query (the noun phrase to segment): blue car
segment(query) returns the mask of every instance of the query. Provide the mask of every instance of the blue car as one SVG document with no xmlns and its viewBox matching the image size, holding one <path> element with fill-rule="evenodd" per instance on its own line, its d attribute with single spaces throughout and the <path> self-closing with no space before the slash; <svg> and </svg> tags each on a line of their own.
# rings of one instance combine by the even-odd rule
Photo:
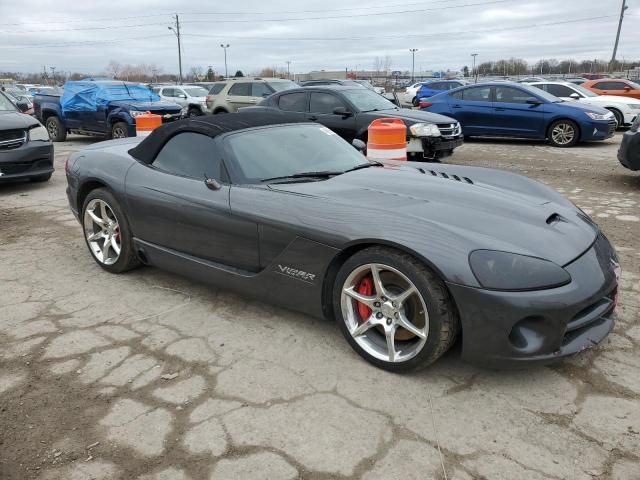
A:
<svg viewBox="0 0 640 480">
<path fill-rule="evenodd" d="M 421 88 L 417 91 L 416 97 L 418 100 L 422 98 L 430 97 L 468 84 L 468 82 L 464 80 L 443 80 L 441 81 L 433 81 L 426 83 L 422 84 Z"/>
<path fill-rule="evenodd" d="M 580 104 L 579 102 L 566 102 L 548 93 L 527 85 L 509 82 L 490 82 L 466 86 L 442 93 L 421 102 L 421 109 L 455 118 L 461 123 L 465 137 L 480 136 L 511 137 L 547 140 L 553 145 L 559 147 L 572 147 L 580 141 L 595 141 L 608 139 L 614 135 L 616 124 L 614 114 L 603 108 Z"/>
</svg>

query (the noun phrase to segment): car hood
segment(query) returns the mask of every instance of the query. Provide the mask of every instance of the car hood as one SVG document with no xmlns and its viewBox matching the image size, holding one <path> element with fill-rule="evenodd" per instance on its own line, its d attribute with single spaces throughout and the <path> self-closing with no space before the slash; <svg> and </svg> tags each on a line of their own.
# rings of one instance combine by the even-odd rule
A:
<svg viewBox="0 0 640 480">
<path fill-rule="evenodd" d="M 38 120 L 37 120 L 29 115 L 17 112 L 8 112 L 0 111 L 0 130 L 23 129 L 29 128 L 39 124 Z"/>
<path fill-rule="evenodd" d="M 120 100 L 110 102 L 111 105 L 129 108 L 133 110 L 147 111 L 174 111 L 179 112 L 183 108 L 179 105 L 171 102 L 161 101 L 154 102 L 146 101 Z"/>
<path fill-rule="evenodd" d="M 400 109 L 392 109 L 373 112 L 364 112 L 366 113 L 386 118 L 390 117 L 402 119 L 407 126 L 422 122 L 429 123 L 449 123 L 456 122 L 452 118 L 439 114 L 423 111 L 404 108 Z"/>
<path fill-rule="evenodd" d="M 593 106 L 595 105 L 582 104 L 579 102 L 569 102 L 563 101 L 565 102 L 551 104 L 562 108 L 566 108 L 601 114 L 609 113 L 610 112 L 603 107 Z"/>
<path fill-rule="evenodd" d="M 599 96 L 582 99 L 579 101 L 585 102 L 587 101 L 600 104 L 601 103 L 610 103 L 629 104 L 640 105 L 640 100 L 630 97 L 625 97 L 609 95 L 601 95 Z"/>
<path fill-rule="evenodd" d="M 352 223 L 362 229 L 359 234 L 373 239 L 387 229 L 396 231 L 421 229 L 425 234 L 434 229 L 441 229 L 451 241 L 461 239 L 470 247 L 467 253 L 476 249 L 500 250 L 548 259 L 560 265 L 568 264 L 589 248 L 596 238 L 597 230 L 593 223 L 570 202 L 553 190 L 528 178 L 506 172 L 476 167 L 446 166 L 419 166 L 408 162 L 402 166 L 393 168 L 369 168 L 337 176 L 325 181 L 303 183 L 270 185 L 271 189 L 297 196 L 300 208 L 298 221 L 311 225 L 315 220 L 303 206 L 302 198 L 313 198 L 313 209 L 317 209 L 317 201 L 338 204 L 331 211 L 340 213 L 341 220 Z"/>
</svg>

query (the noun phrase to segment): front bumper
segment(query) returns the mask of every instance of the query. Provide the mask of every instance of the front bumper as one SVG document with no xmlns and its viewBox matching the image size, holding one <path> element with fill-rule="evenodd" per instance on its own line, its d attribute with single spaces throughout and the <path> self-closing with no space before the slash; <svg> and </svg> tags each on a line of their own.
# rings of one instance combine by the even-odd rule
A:
<svg viewBox="0 0 640 480">
<path fill-rule="evenodd" d="M 425 158 L 430 158 L 440 152 L 449 152 L 460 146 L 464 143 L 464 137 L 462 135 L 455 137 L 422 137 L 418 138 L 414 137 L 410 137 L 408 141 L 407 148 L 407 153 L 422 153 Z"/>
<path fill-rule="evenodd" d="M 630 131 L 625 132 L 617 155 L 620 162 L 624 167 L 634 171 L 640 170 L 640 131 L 634 132 Z"/>
<path fill-rule="evenodd" d="M 602 121 L 590 121 L 584 122 L 581 126 L 581 141 L 592 141 L 605 140 L 614 136 L 617 126 L 615 119 L 612 119 L 608 122 Z"/>
<path fill-rule="evenodd" d="M 447 284 L 458 306 L 462 325 L 463 347 L 462 355 L 464 359 L 490 366 L 503 367 L 534 363 L 546 363 L 574 354 L 599 344 L 614 327 L 619 271 L 615 253 L 607 239 L 601 234 L 588 251 L 565 267 L 572 277 L 571 283 L 562 287 L 546 290 L 523 292 L 500 292 L 452 284 Z"/>
<path fill-rule="evenodd" d="M 0 182 L 7 182 L 20 179 L 36 177 L 52 173 L 54 169 L 53 165 L 54 153 L 53 143 L 49 141 L 28 141 L 17 148 L 5 149 L 0 149 Z"/>
</svg>

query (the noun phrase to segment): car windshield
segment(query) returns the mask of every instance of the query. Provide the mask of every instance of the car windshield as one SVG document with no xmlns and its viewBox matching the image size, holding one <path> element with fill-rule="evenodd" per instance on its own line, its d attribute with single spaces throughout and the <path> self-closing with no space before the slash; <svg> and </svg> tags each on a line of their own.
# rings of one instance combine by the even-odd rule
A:
<svg viewBox="0 0 640 480">
<path fill-rule="evenodd" d="M 317 125 L 299 124 L 301 125 L 287 125 L 251 130 L 234 134 L 228 137 L 227 141 L 242 174 L 250 184 L 273 178 L 287 178 L 293 175 L 302 175 L 315 172 L 342 172 L 367 163 L 366 158 L 353 147 L 332 131 L 325 127 Z M 310 177 L 305 179 L 290 179 L 294 181 L 309 181 Z"/>
<path fill-rule="evenodd" d="M 397 109 L 396 105 L 375 92 L 368 89 L 363 88 L 361 89 L 345 90 L 342 92 L 347 99 L 361 112 L 366 112 L 371 111 L 382 110 Z"/>
<path fill-rule="evenodd" d="M 278 92 L 290 89 L 297 88 L 298 86 L 295 82 L 288 80 L 280 80 L 276 81 L 271 81 L 267 82 L 270 87 L 274 89 L 275 92 Z"/>
<path fill-rule="evenodd" d="M 201 87 L 184 87 L 183 89 L 189 96 L 194 97 L 203 97 L 207 95 L 208 91 L 205 89 Z"/>
<path fill-rule="evenodd" d="M 586 97 L 597 97 L 600 96 L 582 86 L 573 84 L 569 87 L 579 92 Z"/>
<path fill-rule="evenodd" d="M 553 103 L 558 103 L 563 101 L 555 96 L 543 90 L 536 87 L 523 84 L 519 84 L 519 88 L 527 91 L 534 97 L 542 98 L 544 100 Z"/>
<path fill-rule="evenodd" d="M 4 94 L 0 94 L 0 111 L 15 111 L 17 110 L 14 105 Z"/>
</svg>

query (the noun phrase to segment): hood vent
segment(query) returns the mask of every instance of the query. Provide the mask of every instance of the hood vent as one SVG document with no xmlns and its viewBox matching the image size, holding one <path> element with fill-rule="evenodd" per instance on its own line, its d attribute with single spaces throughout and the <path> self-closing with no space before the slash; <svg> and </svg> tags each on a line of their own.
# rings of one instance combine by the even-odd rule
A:
<svg viewBox="0 0 640 480">
<path fill-rule="evenodd" d="M 455 174 L 451 175 L 444 172 L 440 172 L 433 170 L 429 170 L 429 173 L 433 176 L 439 177 L 447 179 L 450 179 L 461 182 L 465 182 L 469 184 L 473 184 L 474 183 L 470 178 L 466 177 L 461 177 Z M 422 172 L 425 173 L 427 172 Z"/>
</svg>

